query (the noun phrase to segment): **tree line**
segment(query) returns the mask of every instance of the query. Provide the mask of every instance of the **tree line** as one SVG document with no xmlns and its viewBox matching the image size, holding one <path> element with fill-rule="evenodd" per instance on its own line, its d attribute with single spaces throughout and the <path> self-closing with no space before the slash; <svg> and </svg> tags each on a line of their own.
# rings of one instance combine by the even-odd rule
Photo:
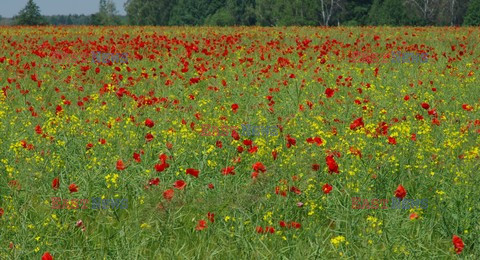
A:
<svg viewBox="0 0 480 260">
<path fill-rule="evenodd" d="M 99 0 L 99 12 L 88 16 L 84 15 L 61 15 L 45 17 L 41 15 L 38 7 L 33 0 L 29 0 L 26 6 L 14 19 L 17 24 L 33 25 L 41 24 L 118 25 L 198 25 L 229 26 L 240 25 L 249 26 L 253 25 L 268 26 L 336 26 L 340 25 L 351 26 L 385 25 L 396 26 L 408 25 L 413 26 L 437 26 L 480 25 L 480 0 L 128 0 L 124 5 L 127 16 L 119 16 L 117 8 L 112 0 Z"/>
</svg>

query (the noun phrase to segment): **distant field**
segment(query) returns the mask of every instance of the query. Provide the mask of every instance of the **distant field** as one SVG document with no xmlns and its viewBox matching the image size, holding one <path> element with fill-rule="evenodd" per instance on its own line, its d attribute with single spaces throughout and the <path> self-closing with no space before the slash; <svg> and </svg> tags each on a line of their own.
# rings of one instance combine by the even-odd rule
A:
<svg viewBox="0 0 480 260">
<path fill-rule="evenodd" d="M 0 259 L 39 259 L 47 252 L 56 259 L 449 259 L 459 257 L 477 260 L 480 256 L 480 71 L 480 28 L 374 28 L 327 28 L 299 27 L 277 28 L 244 27 L 232 28 L 196 27 L 1 27 L 0 35 Z M 241 125 L 254 125 L 255 133 L 247 132 Z M 398 54 L 412 59 L 392 57 Z"/>
</svg>

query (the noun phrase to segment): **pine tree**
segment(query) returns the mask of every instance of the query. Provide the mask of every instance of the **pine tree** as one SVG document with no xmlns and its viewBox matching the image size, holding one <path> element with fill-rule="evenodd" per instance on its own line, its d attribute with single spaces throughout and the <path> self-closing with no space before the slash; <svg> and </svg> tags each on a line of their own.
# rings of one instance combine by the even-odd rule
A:
<svg viewBox="0 0 480 260">
<path fill-rule="evenodd" d="M 480 25 L 480 0 L 471 0 L 468 7 L 464 22 L 464 25 L 471 26 L 476 26 Z"/>
<path fill-rule="evenodd" d="M 40 10 L 38 6 L 32 1 L 34 0 L 29 0 L 24 8 L 19 12 L 18 16 L 15 17 L 16 23 L 16 24 L 21 25 L 45 25 L 46 21 L 42 15 L 40 14 Z"/>
</svg>

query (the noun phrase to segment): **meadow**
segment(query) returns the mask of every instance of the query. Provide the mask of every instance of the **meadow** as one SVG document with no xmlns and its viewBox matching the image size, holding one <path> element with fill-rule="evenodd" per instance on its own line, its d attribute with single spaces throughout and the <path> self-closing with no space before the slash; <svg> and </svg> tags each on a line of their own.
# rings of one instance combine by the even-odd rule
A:
<svg viewBox="0 0 480 260">
<path fill-rule="evenodd" d="M 480 80 L 480 27 L 338 27 L 334 28 L 312 27 L 0 27 L 0 259 L 211 259 L 478 259 L 480 255 Z M 277 126 L 279 134 L 244 136 L 230 127 L 228 135 L 202 135 L 202 125 L 223 126 L 246 125 Z M 354 198 L 385 200 L 393 197 L 413 201 L 428 200 L 428 206 L 400 209 L 354 208 Z M 388 61 L 394 51 L 427 56 L 426 62 L 377 62 L 366 55 L 357 60 L 358 53 L 384 53 Z M 91 52 L 128 54 L 128 62 L 91 62 Z M 113 205 L 92 209 L 91 198 L 106 201 L 125 201 L 124 206 Z M 87 57 L 58 63 L 62 56 Z"/>
</svg>

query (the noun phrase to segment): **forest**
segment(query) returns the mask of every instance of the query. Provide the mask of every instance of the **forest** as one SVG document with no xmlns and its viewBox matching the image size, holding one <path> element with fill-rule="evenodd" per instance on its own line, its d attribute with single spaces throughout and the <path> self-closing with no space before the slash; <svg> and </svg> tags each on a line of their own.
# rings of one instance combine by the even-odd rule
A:
<svg viewBox="0 0 480 260">
<path fill-rule="evenodd" d="M 123 7 L 117 7 L 112 0 L 99 0 L 99 12 L 90 15 L 78 14 L 46 16 L 42 16 L 34 1 L 30 0 L 26 7 L 15 18 L 4 20 L 1 24 L 35 25 L 33 24 L 48 25 L 151 25 L 166 26 L 197 25 L 220 26 L 374 26 L 386 25 L 391 26 L 441 26 L 480 25 L 480 0 L 128 0 Z M 124 8 L 126 16 L 118 15 L 118 8 Z M 22 15 L 26 18 L 21 19 Z"/>
</svg>

